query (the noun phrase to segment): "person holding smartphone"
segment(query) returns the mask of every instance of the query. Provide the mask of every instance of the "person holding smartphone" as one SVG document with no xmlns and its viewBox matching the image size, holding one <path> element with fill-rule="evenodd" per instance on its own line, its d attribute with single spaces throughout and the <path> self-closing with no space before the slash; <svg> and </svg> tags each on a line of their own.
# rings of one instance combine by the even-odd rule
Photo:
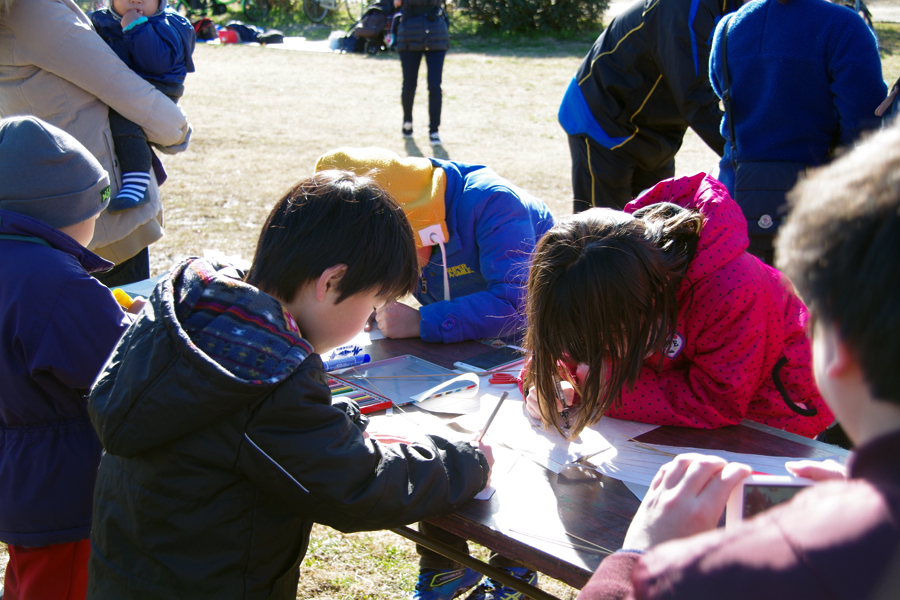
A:
<svg viewBox="0 0 900 600">
<path fill-rule="evenodd" d="M 813 317 L 811 329 L 814 376 L 821 394 L 857 448 L 845 472 L 833 462 L 787 464 L 793 475 L 817 480 L 789 501 L 762 512 L 729 530 L 715 529 L 730 492 L 751 473 L 749 467 L 710 456 L 682 455 L 660 469 L 630 526 L 621 550 L 606 558 L 578 596 L 579 600 L 626 598 L 636 600 L 675 599 L 783 600 L 858 599 L 878 600 L 896 598 L 900 583 L 900 422 L 900 320 L 897 315 L 900 289 L 900 248 L 900 189 L 897 184 L 900 167 L 900 128 L 892 126 L 802 182 L 792 191 L 791 211 L 777 241 L 777 264 L 805 300 Z"/>
</svg>

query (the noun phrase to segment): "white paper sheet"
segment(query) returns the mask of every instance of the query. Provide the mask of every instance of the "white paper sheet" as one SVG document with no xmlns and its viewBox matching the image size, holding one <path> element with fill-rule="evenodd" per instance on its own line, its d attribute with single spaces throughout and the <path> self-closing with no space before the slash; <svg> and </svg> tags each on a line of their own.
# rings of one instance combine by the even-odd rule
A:
<svg viewBox="0 0 900 600">
<path fill-rule="evenodd" d="M 543 430 L 536 419 L 531 418 L 524 410 L 524 400 L 516 389 L 517 398 L 509 397 L 501 408 L 486 436 L 494 442 L 498 442 L 518 452 L 555 473 L 559 473 L 568 465 L 577 461 L 584 456 L 595 455 L 611 447 L 601 433 L 593 429 L 585 429 L 579 437 L 571 441 L 567 440 L 554 430 Z M 453 423 L 462 428 L 474 432 L 479 431 L 496 404 L 497 398 L 487 402 L 487 396 L 483 396 L 482 407 L 478 413 L 455 419 Z"/>
<path fill-rule="evenodd" d="M 694 453 L 720 457 L 730 462 L 738 462 L 749 465 L 755 472 L 777 475 L 789 475 L 784 466 L 784 462 L 802 459 L 794 457 L 776 457 L 703 449 L 657 445 L 643 445 L 628 441 L 617 444 L 613 450 L 587 460 L 601 473 L 626 482 L 649 486 L 659 467 L 671 461 L 675 454 Z M 840 457 L 834 456 L 815 460 L 823 460 L 830 458 L 840 461 Z M 657 451 L 644 447 L 650 446 Z"/>
</svg>

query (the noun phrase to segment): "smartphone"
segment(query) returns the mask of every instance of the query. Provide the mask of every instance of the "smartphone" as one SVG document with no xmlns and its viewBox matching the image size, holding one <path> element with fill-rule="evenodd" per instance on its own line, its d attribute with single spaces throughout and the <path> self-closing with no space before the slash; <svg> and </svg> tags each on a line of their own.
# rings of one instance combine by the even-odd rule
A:
<svg viewBox="0 0 900 600">
<path fill-rule="evenodd" d="M 524 361 L 525 356 L 522 350 L 513 346 L 506 345 L 468 358 L 458 362 L 454 363 L 454 367 L 460 370 L 478 373 L 495 369 L 506 366 L 511 366 Z"/>
<path fill-rule="evenodd" d="M 776 505 L 789 500 L 801 490 L 814 483 L 813 480 L 790 476 L 758 475 L 752 475 L 747 478 L 732 491 L 726 506 L 726 529 L 733 528 L 744 519 L 749 518 Z"/>
</svg>

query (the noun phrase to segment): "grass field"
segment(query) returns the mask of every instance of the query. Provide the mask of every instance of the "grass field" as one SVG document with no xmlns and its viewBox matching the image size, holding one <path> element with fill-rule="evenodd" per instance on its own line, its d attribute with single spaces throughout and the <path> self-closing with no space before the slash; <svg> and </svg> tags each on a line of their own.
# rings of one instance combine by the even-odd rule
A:
<svg viewBox="0 0 900 600">
<path fill-rule="evenodd" d="M 395 53 L 375 56 L 306 53 L 266 48 L 199 45 L 195 53 L 196 73 L 189 76 L 182 104 L 195 128 L 189 152 L 164 159 L 170 178 L 163 188 L 167 235 L 150 249 L 153 275 L 170 267 L 175 261 L 210 249 L 251 259 L 258 232 L 270 207 L 291 184 L 312 172 L 317 156 L 340 146 L 381 146 L 403 155 L 430 156 L 433 150 L 427 143 L 427 98 L 423 66 L 415 111 L 416 138 L 401 139 L 400 66 Z M 495 40 L 460 35 L 447 57 L 444 72 L 443 149 L 439 157 L 487 165 L 546 202 L 556 216 L 570 214 L 570 162 L 565 134 L 555 119 L 562 93 L 593 40 L 558 41 L 545 39 Z M 387 532 L 345 535 L 317 525 L 302 571 L 297 597 L 312 600 L 350 600 L 402 598 L 412 590 L 417 573 L 413 544 Z M 675 165 L 680 175 L 714 168 L 718 158 L 690 130 Z M 879 24 L 885 80 L 892 82 L 900 75 L 900 24 Z M 575 598 L 576 590 L 543 578 L 540 587 L 563 599 Z M 307 27 L 298 32 L 309 37 L 327 38 L 328 27 Z M 6 562 L 4 546 L 0 550 L 0 570 Z M 485 550 L 475 547 L 475 555 L 486 557 Z"/>
</svg>

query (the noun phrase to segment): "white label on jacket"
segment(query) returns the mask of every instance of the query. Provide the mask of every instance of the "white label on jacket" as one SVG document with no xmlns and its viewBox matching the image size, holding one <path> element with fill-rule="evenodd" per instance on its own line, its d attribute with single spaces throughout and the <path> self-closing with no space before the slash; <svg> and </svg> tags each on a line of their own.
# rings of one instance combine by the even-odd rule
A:
<svg viewBox="0 0 900 600">
<path fill-rule="evenodd" d="M 682 351 L 685 345 L 683 337 L 676 332 L 670 340 L 668 345 L 665 351 L 665 355 L 669 358 L 674 360 Z"/>
</svg>

